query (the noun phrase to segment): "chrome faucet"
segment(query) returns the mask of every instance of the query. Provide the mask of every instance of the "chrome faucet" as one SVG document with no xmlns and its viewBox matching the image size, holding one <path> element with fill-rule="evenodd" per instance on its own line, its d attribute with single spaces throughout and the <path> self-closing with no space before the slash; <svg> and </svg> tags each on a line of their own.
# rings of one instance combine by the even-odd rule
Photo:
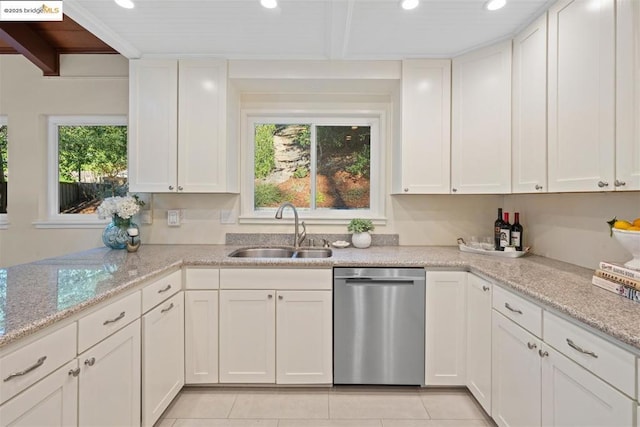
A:
<svg viewBox="0 0 640 427">
<path fill-rule="evenodd" d="M 299 233 L 299 219 L 297 211 L 294 205 L 290 202 L 286 202 L 279 206 L 276 212 L 275 217 L 277 219 L 282 219 L 282 213 L 285 207 L 291 207 L 293 211 L 294 215 L 294 232 L 293 245 L 295 249 L 298 249 L 302 244 L 306 236 L 306 227 L 304 221 L 301 222 L 302 228 L 303 228 L 302 233 Z"/>
</svg>

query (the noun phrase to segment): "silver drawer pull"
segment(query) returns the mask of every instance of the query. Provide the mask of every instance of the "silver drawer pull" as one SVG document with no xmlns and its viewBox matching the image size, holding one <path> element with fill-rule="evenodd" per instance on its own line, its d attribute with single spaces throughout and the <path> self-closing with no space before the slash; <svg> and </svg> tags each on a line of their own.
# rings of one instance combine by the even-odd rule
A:
<svg viewBox="0 0 640 427">
<path fill-rule="evenodd" d="M 538 346 L 534 343 L 532 343 L 528 342 L 527 345 L 529 349 L 536 349 L 537 347 Z"/>
<path fill-rule="evenodd" d="M 521 310 L 517 309 L 514 308 L 509 305 L 509 303 L 505 303 L 504 306 L 509 310 L 515 313 L 522 314 L 524 313 Z"/>
<path fill-rule="evenodd" d="M 47 356 L 41 356 L 36 362 L 36 363 L 29 367 L 21 371 L 17 372 L 11 374 L 2 381 L 6 382 L 13 378 L 25 375 L 43 365 L 45 361 L 47 358 Z"/>
<path fill-rule="evenodd" d="M 74 377 L 78 377 L 78 376 L 80 373 L 80 368 L 75 368 L 77 369 L 73 369 L 69 370 L 68 375 Z"/>
<path fill-rule="evenodd" d="M 105 326 L 109 324 L 114 323 L 120 320 L 125 317 L 125 311 L 122 311 L 117 317 L 113 319 L 104 321 L 103 324 Z"/>
<path fill-rule="evenodd" d="M 484 290 L 485 292 L 490 290 L 490 287 L 489 287 L 485 285 L 483 285 L 482 288 L 483 292 Z"/>
<path fill-rule="evenodd" d="M 161 310 L 161 313 L 165 313 L 169 311 L 173 308 L 174 308 L 174 304 L 172 303 L 166 308 Z"/>
<path fill-rule="evenodd" d="M 598 359 L 598 355 L 591 351 L 582 349 L 582 348 L 574 343 L 571 339 L 567 338 L 566 341 L 569 346 L 579 352 L 593 357 Z"/>
<path fill-rule="evenodd" d="M 163 293 L 171 289 L 172 286 L 170 284 L 168 285 L 164 288 L 159 290 L 158 291 L 159 295 L 161 293 Z"/>
<path fill-rule="evenodd" d="M 95 357 L 91 357 L 91 358 L 85 360 L 84 363 L 87 366 L 93 366 L 95 363 Z"/>
<path fill-rule="evenodd" d="M 544 350 L 540 349 L 539 348 L 538 353 L 541 358 L 548 357 L 549 355 L 550 354 L 546 351 L 542 351 Z"/>
</svg>

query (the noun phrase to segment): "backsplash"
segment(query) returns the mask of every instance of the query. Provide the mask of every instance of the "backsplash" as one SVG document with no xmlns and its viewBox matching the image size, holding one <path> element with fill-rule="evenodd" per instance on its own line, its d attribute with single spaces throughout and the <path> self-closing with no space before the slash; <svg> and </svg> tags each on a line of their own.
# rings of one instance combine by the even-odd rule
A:
<svg viewBox="0 0 640 427">
<path fill-rule="evenodd" d="M 249 246 L 272 245 L 290 246 L 293 241 L 293 234 L 279 233 L 226 233 L 225 244 L 230 245 Z M 322 246 L 323 240 L 324 239 L 331 243 L 340 240 L 351 242 L 351 234 L 308 234 L 302 246 L 310 245 L 311 238 L 314 242 L 314 246 Z M 372 233 L 372 246 L 399 246 L 399 234 L 380 234 Z"/>
</svg>

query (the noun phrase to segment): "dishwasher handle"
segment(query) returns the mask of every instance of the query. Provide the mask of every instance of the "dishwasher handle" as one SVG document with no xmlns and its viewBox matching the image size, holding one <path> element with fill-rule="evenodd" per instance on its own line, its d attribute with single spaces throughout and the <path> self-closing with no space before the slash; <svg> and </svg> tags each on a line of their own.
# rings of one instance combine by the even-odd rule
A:
<svg viewBox="0 0 640 427">
<path fill-rule="evenodd" d="M 411 279 L 404 278 L 382 277 L 356 277 L 352 278 L 346 278 L 345 283 L 354 285 L 361 284 L 359 285 L 373 284 L 385 284 L 400 285 L 405 284 L 409 285 L 415 283 L 415 280 Z"/>
</svg>

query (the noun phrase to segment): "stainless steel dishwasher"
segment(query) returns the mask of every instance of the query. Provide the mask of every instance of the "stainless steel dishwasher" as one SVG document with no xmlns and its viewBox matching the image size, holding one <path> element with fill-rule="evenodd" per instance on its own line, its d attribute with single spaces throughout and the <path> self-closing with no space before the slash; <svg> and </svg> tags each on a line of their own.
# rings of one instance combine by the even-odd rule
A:
<svg viewBox="0 0 640 427">
<path fill-rule="evenodd" d="M 417 268 L 334 268 L 334 384 L 423 385 L 425 376 L 425 270 Z"/>
</svg>

